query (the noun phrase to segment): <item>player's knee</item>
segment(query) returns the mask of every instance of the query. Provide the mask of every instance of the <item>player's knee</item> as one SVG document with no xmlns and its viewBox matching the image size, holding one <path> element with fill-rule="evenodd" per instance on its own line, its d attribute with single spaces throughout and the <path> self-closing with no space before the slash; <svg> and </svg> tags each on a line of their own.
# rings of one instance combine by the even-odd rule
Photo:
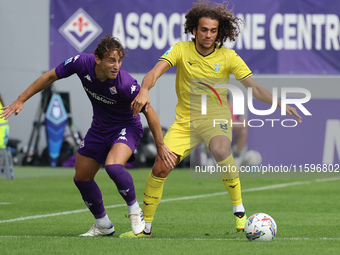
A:
<svg viewBox="0 0 340 255">
<path fill-rule="evenodd" d="M 74 174 L 74 179 L 75 181 L 84 182 L 90 181 L 94 179 L 94 177 L 92 176 L 90 176 L 80 172 L 76 172 L 75 176 Z"/>
<path fill-rule="evenodd" d="M 211 151 L 212 154 L 217 162 L 219 162 L 225 159 L 229 156 L 231 152 L 230 153 L 230 148 L 222 147 L 220 148 L 213 148 Z"/>
<path fill-rule="evenodd" d="M 86 182 L 84 181 L 90 181 L 94 179 L 96 172 L 90 171 L 86 171 L 88 170 L 81 167 L 77 167 L 76 165 L 75 169 L 75 173 L 74 178 L 76 181 Z"/>
<path fill-rule="evenodd" d="M 167 177 L 171 170 L 172 169 L 167 169 L 163 162 L 162 161 L 158 156 L 156 160 L 156 161 L 152 169 L 152 174 L 156 177 L 162 178 L 166 178 Z"/>
<path fill-rule="evenodd" d="M 107 173 L 110 177 L 113 181 L 114 180 L 125 171 L 126 171 L 123 165 L 117 164 L 109 164 L 111 165 L 107 165 L 106 164 L 105 169 Z"/>
</svg>

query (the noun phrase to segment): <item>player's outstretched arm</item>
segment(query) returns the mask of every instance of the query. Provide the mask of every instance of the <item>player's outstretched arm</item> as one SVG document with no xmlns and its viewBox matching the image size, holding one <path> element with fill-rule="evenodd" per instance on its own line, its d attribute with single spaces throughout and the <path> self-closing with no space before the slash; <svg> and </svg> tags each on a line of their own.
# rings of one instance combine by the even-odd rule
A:
<svg viewBox="0 0 340 255">
<path fill-rule="evenodd" d="M 47 87 L 57 80 L 58 78 L 55 72 L 55 69 L 52 70 L 48 72 L 47 72 L 42 75 L 37 79 L 21 94 L 19 96 L 14 102 L 9 105 L 2 108 L 3 112 L 1 113 L 0 114 L 0 118 L 3 118 L 8 119 L 13 113 L 18 116 L 19 112 L 23 109 L 24 104 L 28 99 L 34 95 Z"/>
<path fill-rule="evenodd" d="M 255 98 L 271 105 L 273 96 L 271 92 L 270 92 L 266 89 L 262 87 L 253 80 L 252 77 L 249 77 L 245 79 L 241 81 L 241 82 L 245 88 L 252 88 L 253 90 L 253 97 L 255 97 Z M 286 107 L 286 111 L 288 115 L 294 115 L 297 119 L 298 123 L 302 123 L 302 118 L 297 112 L 295 108 L 288 105 Z M 281 102 L 282 101 L 278 100 L 277 106 L 281 108 Z"/>
<path fill-rule="evenodd" d="M 135 116 L 139 114 L 141 110 L 144 106 L 145 104 L 145 109 L 146 113 L 150 104 L 150 99 L 148 91 L 154 86 L 157 80 L 163 73 L 167 71 L 170 67 L 168 63 L 164 61 L 159 61 L 154 67 L 152 70 L 147 73 L 143 80 L 141 88 L 138 94 L 134 99 L 131 104 L 131 109 L 133 109 L 133 115 Z"/>
<path fill-rule="evenodd" d="M 157 151 L 158 155 L 162 160 L 165 165 L 168 169 L 173 169 L 176 165 L 175 161 L 176 155 L 172 152 L 170 150 L 166 144 L 164 143 L 162 129 L 158 118 L 156 112 L 150 104 L 149 108 L 149 112 L 144 111 L 143 114 L 144 114 L 146 118 L 151 131 L 155 140 L 155 144 L 157 148 Z"/>
</svg>

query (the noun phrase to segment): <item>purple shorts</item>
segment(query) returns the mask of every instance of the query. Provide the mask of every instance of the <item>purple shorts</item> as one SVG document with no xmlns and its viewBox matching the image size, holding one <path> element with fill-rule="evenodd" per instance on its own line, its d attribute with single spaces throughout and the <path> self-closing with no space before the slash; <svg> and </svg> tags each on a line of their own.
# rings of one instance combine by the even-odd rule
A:
<svg viewBox="0 0 340 255">
<path fill-rule="evenodd" d="M 78 149 L 78 153 L 82 155 L 96 160 L 99 164 L 104 164 L 107 156 L 112 146 L 116 143 L 123 143 L 129 146 L 134 153 L 142 136 L 144 131 L 141 125 L 135 124 L 128 124 L 126 125 L 119 125 L 105 129 L 106 130 L 101 129 L 91 126 L 83 140 L 80 145 Z M 135 158 L 133 153 L 128 162 L 133 162 Z"/>
</svg>

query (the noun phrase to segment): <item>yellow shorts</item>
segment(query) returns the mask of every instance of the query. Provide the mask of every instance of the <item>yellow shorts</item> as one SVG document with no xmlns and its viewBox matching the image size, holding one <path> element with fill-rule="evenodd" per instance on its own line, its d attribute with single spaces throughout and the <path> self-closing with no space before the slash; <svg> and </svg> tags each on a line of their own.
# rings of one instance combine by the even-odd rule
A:
<svg viewBox="0 0 340 255">
<path fill-rule="evenodd" d="M 211 139 L 216 136 L 222 135 L 228 137 L 231 142 L 232 140 L 232 128 L 229 121 L 225 119 L 210 119 L 198 119 L 193 121 L 187 122 L 180 121 L 176 119 L 167 132 L 164 138 L 164 143 L 168 146 L 170 150 L 180 156 L 180 161 L 181 161 L 190 154 L 190 153 L 196 146 L 202 142 L 204 142 L 209 149 L 209 144 Z"/>
</svg>

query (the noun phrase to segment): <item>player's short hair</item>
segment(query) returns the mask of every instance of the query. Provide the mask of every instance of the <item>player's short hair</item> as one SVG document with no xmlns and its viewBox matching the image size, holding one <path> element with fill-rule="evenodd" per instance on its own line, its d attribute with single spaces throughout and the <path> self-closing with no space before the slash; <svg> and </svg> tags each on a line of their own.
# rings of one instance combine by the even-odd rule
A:
<svg viewBox="0 0 340 255">
<path fill-rule="evenodd" d="M 241 29 L 244 25 L 243 21 L 239 18 L 233 15 L 233 9 L 228 9 L 228 3 L 218 3 L 211 1 L 198 0 L 197 2 L 192 4 L 191 10 L 185 15 L 186 21 L 184 25 L 186 34 L 193 33 L 193 29 L 198 28 L 199 19 L 203 17 L 214 19 L 219 21 L 218 32 L 216 39 L 216 41 L 221 47 L 226 40 L 235 41 L 241 31 Z M 191 40 L 195 41 L 195 37 Z"/>
<path fill-rule="evenodd" d="M 94 53 L 96 55 L 100 58 L 98 59 L 102 59 L 106 56 L 105 55 L 110 53 L 114 51 L 117 51 L 122 59 L 124 58 L 125 54 L 125 50 L 120 42 L 118 38 L 111 36 L 113 35 L 107 34 L 105 37 L 100 40 L 96 49 Z"/>
</svg>

